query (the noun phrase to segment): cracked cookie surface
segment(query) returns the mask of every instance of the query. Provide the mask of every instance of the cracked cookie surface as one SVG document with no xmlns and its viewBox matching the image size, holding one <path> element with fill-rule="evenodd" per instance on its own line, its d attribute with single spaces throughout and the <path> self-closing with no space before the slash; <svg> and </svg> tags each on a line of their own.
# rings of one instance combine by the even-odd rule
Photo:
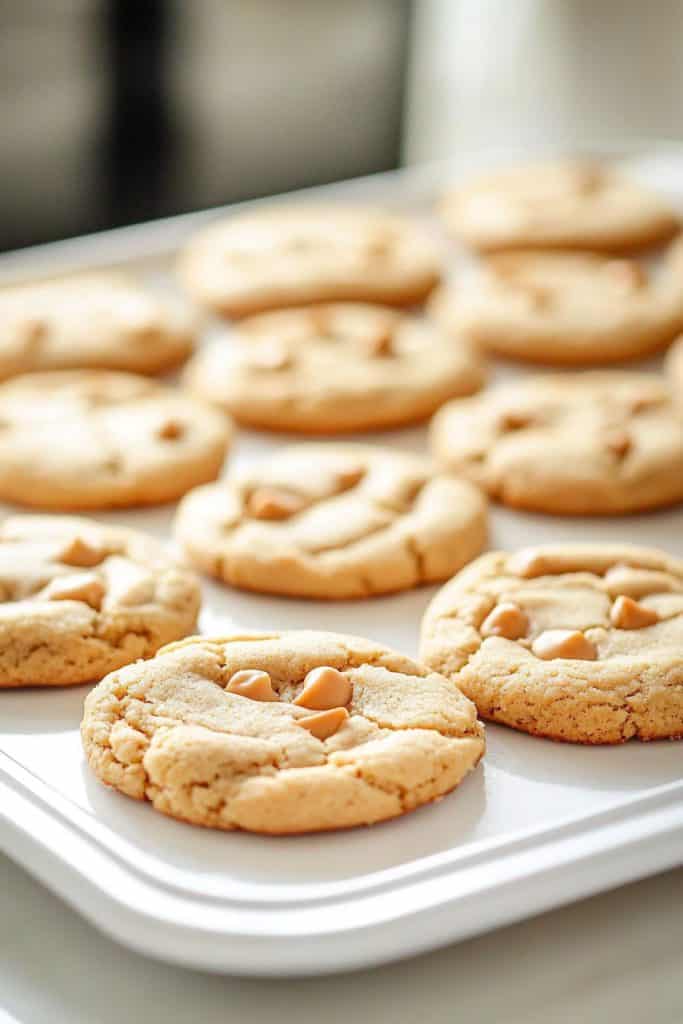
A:
<svg viewBox="0 0 683 1024">
<path fill-rule="evenodd" d="M 109 672 L 139 658 L 151 657 L 160 647 L 195 630 L 200 601 L 199 583 L 192 572 L 174 563 L 159 544 L 144 534 L 120 527 L 108 527 L 88 519 L 63 516 L 19 515 L 6 518 L 0 525 L 0 687 L 70 685 L 97 681 Z"/>
<path fill-rule="evenodd" d="M 0 500 L 53 510 L 100 509 L 159 503 L 176 499 L 192 487 L 216 477 L 222 464 L 231 433 L 228 418 L 187 395 L 137 375 L 97 370 L 84 370 L 22 375 L 0 385 Z"/>
<path fill-rule="evenodd" d="M 635 247 L 649 245 L 671 238 L 678 231 L 679 222 L 675 212 L 658 196 L 604 165 L 557 161 L 492 171 L 450 191 L 443 199 L 440 209 L 443 220 L 451 233 L 479 250 L 492 250 L 547 247 L 621 252 Z"/>
<path fill-rule="evenodd" d="M 513 507 L 556 514 L 581 515 L 624 514 L 672 504 L 683 499 L 683 417 L 660 376 L 614 371 L 580 373 L 532 377 L 448 404 L 436 413 L 430 428 L 433 454 L 445 467 L 478 483 L 491 497 Z"/>
<path fill-rule="evenodd" d="M 190 561 L 204 571 L 236 587 L 283 595 L 332 599 L 361 597 L 401 590 L 447 577 L 484 549 L 487 533 L 487 507 L 481 493 L 468 482 L 438 474 L 427 458 L 372 446 L 303 444 L 282 451 L 243 472 L 233 472 L 224 480 L 192 491 L 179 505 L 174 532 Z"/>
<path fill-rule="evenodd" d="M 421 659 L 453 682 L 475 702 L 482 717 L 540 736 L 587 744 L 616 744 L 632 739 L 683 738 L 683 562 L 657 550 L 617 544 L 569 544 L 532 547 L 513 554 L 494 552 L 483 555 L 442 588 L 427 610 L 422 623 Z"/>
<path fill-rule="evenodd" d="M 181 280 L 194 298 L 220 314 L 237 317 L 272 309 L 324 301 L 346 300 L 385 303 L 389 305 L 411 305 L 424 299 L 440 278 L 439 249 L 416 221 L 380 209 L 340 205 L 276 206 L 222 220 L 208 226 L 191 239 L 182 255 L 179 269 Z"/>
<path fill-rule="evenodd" d="M 683 249 L 678 242 L 658 269 L 648 269 L 644 264 L 625 259 L 615 259 L 588 253 L 529 252 L 500 254 L 489 259 L 478 271 L 438 291 L 430 301 L 430 311 L 438 324 L 468 338 L 484 349 L 509 358 L 557 365 L 604 364 L 646 356 L 668 345 L 683 327 Z"/>
<path fill-rule="evenodd" d="M 270 313 L 242 320 L 230 338 L 220 339 L 201 350 L 188 366 L 184 380 L 194 393 L 226 410 L 240 422 L 259 428 L 317 434 L 393 427 L 424 419 L 450 398 L 471 394 L 481 387 L 485 379 L 481 360 L 467 341 L 450 338 L 445 331 L 424 320 L 383 307 L 357 303 L 338 303 Z"/>
<path fill-rule="evenodd" d="M 214 639 L 198 637 L 167 646 L 150 661 L 130 666 L 105 678 L 87 697 L 81 731 L 88 762 L 99 779 L 131 797 L 149 800 L 158 811 L 179 819 L 212 828 L 286 834 L 352 827 L 398 816 L 449 792 L 474 768 L 484 753 L 483 730 L 473 705 L 449 681 L 402 655 L 367 640 L 330 633 L 299 631 L 238 635 Z M 323 671 L 345 685 L 327 695 L 347 703 L 321 712 L 304 691 L 319 683 Z M 245 676 L 264 684 L 266 675 L 273 695 L 244 696 Z"/>
<path fill-rule="evenodd" d="M 0 290 L 0 380 L 25 372 L 79 368 L 96 368 L 154 374 L 169 371 L 184 362 L 194 347 L 195 327 L 191 315 L 174 299 L 155 292 L 123 274 L 92 274 L 7 287 Z"/>
</svg>

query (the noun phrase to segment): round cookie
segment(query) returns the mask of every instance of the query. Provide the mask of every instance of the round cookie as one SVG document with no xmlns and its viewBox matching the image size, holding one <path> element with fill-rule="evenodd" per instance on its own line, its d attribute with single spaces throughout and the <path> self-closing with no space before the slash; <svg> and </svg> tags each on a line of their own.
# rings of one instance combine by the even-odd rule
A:
<svg viewBox="0 0 683 1024">
<path fill-rule="evenodd" d="M 446 405 L 434 417 L 431 427 L 431 446 L 439 461 L 450 470 L 472 479 L 496 500 L 513 507 L 554 514 L 577 515 L 623 514 L 660 507 L 683 500 L 683 415 L 677 410 L 662 379 L 657 375 L 612 371 L 536 376 Z"/>
<path fill-rule="evenodd" d="M 22 375 L 0 385 L 0 500 L 57 510 L 111 508 L 158 503 L 176 499 L 192 487 L 217 477 L 229 442 L 230 426 L 227 417 L 186 395 L 136 375 L 94 370 Z"/>
<path fill-rule="evenodd" d="M 494 250 L 526 248 L 561 248 L 619 252 L 664 241 L 672 237 L 680 227 L 678 216 L 661 198 L 607 166 L 577 162 L 558 161 L 493 171 L 450 191 L 442 201 L 440 211 L 446 226 L 453 235 L 479 250 Z"/>
<path fill-rule="evenodd" d="M 475 702 L 482 717 L 537 735 L 577 743 L 612 744 L 632 739 L 683 738 L 683 562 L 660 551 L 620 544 L 560 544 L 528 548 L 511 555 L 504 552 L 486 553 L 443 587 L 426 611 L 422 626 L 421 656 L 424 662 L 450 679 Z"/>
<path fill-rule="evenodd" d="M 179 273 L 185 286 L 196 300 L 220 314 L 238 317 L 272 309 L 323 301 L 354 300 L 404 306 L 422 301 L 440 279 L 439 249 L 421 227 L 409 219 L 380 209 L 340 205 L 276 206 L 214 222 L 190 240 L 180 260 Z"/>
<path fill-rule="evenodd" d="M 673 392 L 679 398 L 683 401 L 683 337 L 681 337 L 673 345 L 667 357 L 667 369 Z"/>
<path fill-rule="evenodd" d="M 151 657 L 161 646 L 195 631 L 201 591 L 193 573 L 173 562 L 160 545 L 144 534 L 120 527 L 109 527 L 84 518 L 17 514 L 0 522 L 0 687 L 73 685 L 97 681 L 108 673 L 138 659 Z"/>
<path fill-rule="evenodd" d="M 313 434 L 334 433 L 394 427 L 426 418 L 450 398 L 471 394 L 481 387 L 485 377 L 481 361 L 467 342 L 451 338 L 429 322 L 380 306 L 340 303 L 268 313 L 242 320 L 230 339 L 217 340 L 197 353 L 187 369 L 185 380 L 191 391 L 230 412 L 238 421 L 257 428 Z"/>
<path fill-rule="evenodd" d="M 125 275 L 92 273 L 0 289 L 0 379 L 31 371 L 82 368 L 97 368 L 155 374 L 168 371 L 184 362 L 194 348 L 195 326 L 192 318 L 177 300 L 157 294 Z"/>
<path fill-rule="evenodd" d="M 288 448 L 243 472 L 234 472 L 220 482 L 193 490 L 180 504 L 175 523 L 175 535 L 193 565 L 236 587 L 268 593 L 327 599 L 355 598 L 403 590 L 420 584 L 445 579 L 482 550 L 488 537 L 486 500 L 471 483 L 436 473 L 430 462 L 419 456 L 370 446 L 307 444 Z"/>
<path fill-rule="evenodd" d="M 403 814 L 448 793 L 474 768 L 484 753 L 483 731 L 473 705 L 450 682 L 404 656 L 371 641 L 331 633 L 298 631 L 239 635 L 216 639 L 197 637 L 164 648 L 153 660 L 130 666 L 105 678 L 86 698 L 81 733 L 89 765 L 102 781 L 131 797 L 149 800 L 157 811 L 205 827 L 276 834 L 291 834 L 366 825 Z"/>
<path fill-rule="evenodd" d="M 464 278 L 435 294 L 430 302 L 430 311 L 438 323 L 472 339 L 479 347 L 506 357 L 558 365 L 603 364 L 645 356 L 669 344 L 683 326 L 683 281 L 679 246 L 676 252 L 658 272 L 649 271 L 641 264 L 631 260 L 619 260 L 588 253 L 535 252 L 503 253 L 491 258 L 471 279 Z"/>
</svg>

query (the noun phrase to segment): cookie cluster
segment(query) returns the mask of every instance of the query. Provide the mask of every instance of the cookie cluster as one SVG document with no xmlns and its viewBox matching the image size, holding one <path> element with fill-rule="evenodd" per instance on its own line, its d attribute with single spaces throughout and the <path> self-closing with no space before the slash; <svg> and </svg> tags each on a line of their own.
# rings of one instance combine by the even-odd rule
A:
<svg viewBox="0 0 683 1024">
<path fill-rule="evenodd" d="M 442 230 L 425 218 L 347 204 L 269 207 L 220 220 L 190 237 L 179 259 L 176 291 L 154 281 L 101 272 L 9 287 L 0 292 L 0 499 L 44 514 L 10 516 L 0 528 L 0 687 L 98 683 L 86 699 L 81 735 L 89 764 L 100 780 L 174 817 L 214 828 L 290 833 L 368 824 L 403 813 L 453 790 L 485 753 L 482 718 L 538 736 L 582 744 L 683 737 L 683 562 L 668 553 L 624 545 L 533 545 L 519 553 L 487 552 L 489 502 L 552 516 L 636 514 L 683 501 L 683 338 L 683 247 L 678 216 L 663 199 L 605 165 L 559 162 L 487 174 L 450 190 L 438 206 Z M 307 626 L 314 601 L 355 600 L 445 581 L 423 616 L 420 663 L 361 638 L 303 630 L 182 639 L 197 629 L 201 584 L 187 564 L 229 587 L 310 601 L 301 608 Z M 139 532 L 54 512 L 118 510 L 177 501 L 172 529 L 179 561 Z M 309 438 L 223 471 L 237 427 Z M 318 438 L 425 423 L 425 451 Z M 488 356 L 556 368 L 488 386 Z M 609 367 L 668 349 L 665 374 Z"/>
</svg>

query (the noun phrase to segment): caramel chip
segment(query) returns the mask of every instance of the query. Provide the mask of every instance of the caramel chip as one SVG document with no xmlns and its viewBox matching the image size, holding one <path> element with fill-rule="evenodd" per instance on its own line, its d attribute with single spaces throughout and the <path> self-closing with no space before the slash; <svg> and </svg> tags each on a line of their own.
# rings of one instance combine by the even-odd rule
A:
<svg viewBox="0 0 683 1024">
<path fill-rule="evenodd" d="M 310 671 L 305 677 L 303 690 L 292 703 L 315 710 L 325 710 L 342 707 L 348 704 L 352 697 L 353 687 L 351 682 L 346 675 L 331 666 L 321 666 Z"/>
<path fill-rule="evenodd" d="M 322 741 L 332 736 L 349 717 L 347 710 L 343 707 L 336 707 L 305 718 L 296 720 L 296 724 L 308 730 L 313 736 Z"/>
<path fill-rule="evenodd" d="M 366 352 L 372 357 L 381 357 L 391 355 L 393 350 L 393 328 L 389 325 L 378 328 L 365 339 Z"/>
<path fill-rule="evenodd" d="M 94 540 L 87 540 L 80 536 L 76 536 L 68 542 L 56 557 L 56 560 L 64 564 L 79 567 L 90 567 L 100 564 L 106 556 L 106 551 Z"/>
<path fill-rule="evenodd" d="M 615 431 L 607 437 L 607 448 L 619 458 L 623 458 L 630 452 L 632 445 L 632 439 L 626 431 Z"/>
<path fill-rule="evenodd" d="M 185 424 L 176 419 L 168 419 L 160 425 L 157 431 L 157 437 L 163 440 L 177 440 L 182 437 L 186 429 Z"/>
<path fill-rule="evenodd" d="M 597 656 L 597 649 L 593 643 L 585 637 L 583 633 L 575 630 L 553 629 L 542 632 L 532 643 L 532 651 L 538 657 L 545 660 L 558 659 L 558 658 L 574 660 L 595 660 Z"/>
<path fill-rule="evenodd" d="M 105 592 L 105 587 L 101 579 L 93 573 L 83 572 L 53 579 L 44 589 L 41 596 L 48 600 L 69 600 L 83 602 L 95 610 L 100 609 Z"/>
<path fill-rule="evenodd" d="M 255 518 L 269 520 L 279 520 L 288 518 L 303 509 L 305 505 L 304 499 L 297 494 L 277 488 L 262 487 L 255 489 L 249 497 L 247 505 L 249 514 Z"/>
<path fill-rule="evenodd" d="M 638 629 L 653 625 L 659 621 L 659 616 L 657 612 L 642 605 L 628 596 L 620 595 L 615 601 L 610 610 L 610 621 L 617 629 Z"/>
<path fill-rule="evenodd" d="M 253 700 L 269 702 L 280 700 L 278 694 L 273 690 L 269 674 L 261 670 L 241 670 L 233 674 L 226 687 L 228 692 Z"/>
<path fill-rule="evenodd" d="M 529 626 L 528 616 L 515 604 L 511 602 L 501 602 L 489 614 L 480 627 L 480 634 L 484 637 L 499 636 L 512 640 L 519 639 L 527 634 Z"/>
</svg>

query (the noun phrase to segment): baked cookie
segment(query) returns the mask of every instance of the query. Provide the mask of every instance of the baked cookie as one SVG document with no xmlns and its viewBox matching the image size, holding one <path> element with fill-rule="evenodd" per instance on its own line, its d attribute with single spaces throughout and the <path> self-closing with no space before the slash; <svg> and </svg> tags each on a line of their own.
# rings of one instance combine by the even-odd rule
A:
<svg viewBox="0 0 683 1024">
<path fill-rule="evenodd" d="M 670 351 L 667 358 L 667 368 L 671 385 L 675 395 L 683 399 L 683 336 L 675 342 Z"/>
<path fill-rule="evenodd" d="M 663 199 L 607 166 L 584 162 L 556 161 L 493 171 L 450 191 L 442 201 L 440 211 L 446 226 L 453 235 L 479 250 L 539 248 L 564 248 L 619 252 L 664 241 L 672 237 L 679 229 L 679 218 Z"/>
<path fill-rule="evenodd" d="M 191 391 L 230 412 L 238 421 L 257 428 L 317 434 L 395 427 L 426 418 L 450 398 L 471 394 L 481 387 L 485 378 L 481 360 L 467 342 L 453 338 L 429 322 L 380 306 L 345 303 L 267 313 L 243 320 L 230 339 L 218 340 L 198 352 L 187 369 L 185 380 Z"/>
<path fill-rule="evenodd" d="M 156 374 L 171 370 L 186 360 L 194 346 L 195 327 L 192 318 L 177 300 L 157 294 L 125 275 L 92 273 L 0 289 L 0 379 L 31 371 L 78 368 L 98 368 Z"/>
<path fill-rule="evenodd" d="M 444 466 L 475 481 L 496 500 L 514 507 L 555 514 L 578 515 L 622 514 L 656 508 L 683 500 L 683 414 L 677 410 L 662 379 L 657 375 L 614 371 L 535 376 L 444 406 L 432 420 L 431 441 L 434 453 Z"/>
<path fill-rule="evenodd" d="M 430 311 L 438 323 L 460 335 L 464 333 L 482 348 L 510 358 L 561 365 L 602 364 L 646 356 L 669 344 L 683 328 L 683 272 L 680 248 L 676 246 L 676 254 L 657 272 L 648 271 L 641 263 L 586 253 L 537 252 L 503 253 L 491 258 L 479 271 L 436 293 L 430 301 Z"/>
<path fill-rule="evenodd" d="M 125 528 L 105 526 L 85 518 L 25 515 L 8 517 L 0 525 L 0 687 L 73 685 L 96 681 L 108 673 L 139 658 L 150 658 L 160 647 L 195 630 L 200 601 L 199 583 L 190 571 L 175 564 L 155 541 L 143 534 Z"/>
<path fill-rule="evenodd" d="M 233 472 L 225 480 L 191 491 L 179 506 L 175 524 L 175 535 L 193 565 L 233 586 L 269 593 L 328 599 L 355 598 L 407 589 L 416 585 L 445 579 L 483 549 L 487 534 L 486 500 L 472 484 L 436 473 L 429 461 L 419 456 L 371 446 L 307 444 L 288 448 L 242 472 Z"/>
<path fill-rule="evenodd" d="M 476 703 L 481 716 L 523 731 L 558 740 L 595 744 L 683 737 L 683 562 L 660 551 L 620 544 L 560 544 L 527 548 L 516 553 L 494 552 L 483 555 L 444 586 L 427 609 L 422 626 L 421 657 L 429 666 L 448 677 Z"/>
<path fill-rule="evenodd" d="M 221 467 L 231 432 L 227 418 L 179 391 L 167 388 L 140 376 L 106 371 L 84 370 L 22 375 L 0 385 L 0 500 L 53 510 L 110 508 L 159 503 L 175 499 L 194 486 L 215 478 Z"/>
<path fill-rule="evenodd" d="M 341 205 L 276 206 L 223 219 L 200 231 L 188 244 L 181 258 L 179 270 L 182 281 L 195 299 L 220 314 L 239 317 L 271 309 L 324 301 L 354 300 L 404 306 L 422 301 L 440 278 L 439 249 L 418 224 L 405 217 L 379 209 Z"/>
<path fill-rule="evenodd" d="M 298 631 L 238 635 L 215 639 L 196 637 L 164 648 L 153 660 L 132 665 L 107 677 L 87 696 L 81 732 L 89 765 L 102 781 L 131 797 L 150 800 L 157 811 L 205 827 L 276 834 L 302 833 L 365 825 L 400 815 L 451 791 L 474 768 L 484 753 L 484 736 L 473 704 L 445 679 L 404 656 L 367 640 L 324 632 Z"/>
</svg>

